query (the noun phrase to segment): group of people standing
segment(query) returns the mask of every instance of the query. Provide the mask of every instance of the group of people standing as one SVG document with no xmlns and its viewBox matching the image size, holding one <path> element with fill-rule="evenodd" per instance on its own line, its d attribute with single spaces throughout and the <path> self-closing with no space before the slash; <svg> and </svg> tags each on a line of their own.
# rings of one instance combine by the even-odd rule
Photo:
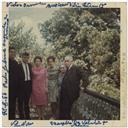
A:
<svg viewBox="0 0 128 128">
<path fill-rule="evenodd" d="M 86 82 L 85 78 L 82 71 L 76 66 L 73 64 L 73 60 L 72 56 L 66 56 L 64 60 L 64 64 L 60 65 L 60 67 L 56 67 L 56 60 L 54 56 L 49 56 L 47 59 L 47 63 L 48 65 L 46 69 L 43 65 L 42 58 L 43 57 L 37 56 L 35 57 L 32 64 L 29 63 L 29 53 L 25 52 L 22 55 L 22 60 L 19 64 L 15 59 L 15 48 L 10 46 L 9 51 L 9 118 L 10 120 L 15 119 L 16 111 L 16 101 L 18 101 L 19 120 L 20 119 L 31 119 L 30 116 L 30 110 L 29 105 L 30 103 L 35 106 L 38 114 L 39 120 L 40 120 L 44 119 L 43 112 L 48 105 L 49 103 L 51 110 L 52 114 L 51 119 L 65 120 L 69 120 L 72 119 L 71 114 L 71 109 L 74 102 L 79 96 L 80 90 L 80 86 L 81 82 L 85 87 L 87 85 Z M 57 109 L 59 110 L 57 113 Z"/>
</svg>

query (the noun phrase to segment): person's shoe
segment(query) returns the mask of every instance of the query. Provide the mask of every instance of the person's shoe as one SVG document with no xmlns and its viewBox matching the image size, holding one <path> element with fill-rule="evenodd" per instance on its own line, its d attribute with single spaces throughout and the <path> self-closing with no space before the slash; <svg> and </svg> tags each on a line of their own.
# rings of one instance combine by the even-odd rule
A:
<svg viewBox="0 0 128 128">
<path fill-rule="evenodd" d="M 44 117 L 41 117 L 40 120 L 45 120 Z"/>
<path fill-rule="evenodd" d="M 32 118 L 29 117 L 25 118 L 25 120 L 32 120 L 30 119 Z"/>
<path fill-rule="evenodd" d="M 52 117 L 48 120 L 55 120 L 55 117 Z"/>
<path fill-rule="evenodd" d="M 38 120 L 41 120 L 40 116 L 39 118 L 38 116 Z"/>
</svg>

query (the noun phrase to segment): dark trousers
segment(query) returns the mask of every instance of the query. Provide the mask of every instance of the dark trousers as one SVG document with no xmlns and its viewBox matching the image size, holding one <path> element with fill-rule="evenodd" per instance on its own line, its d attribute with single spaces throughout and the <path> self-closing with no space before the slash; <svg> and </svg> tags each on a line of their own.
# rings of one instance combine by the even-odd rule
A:
<svg viewBox="0 0 128 128">
<path fill-rule="evenodd" d="M 72 120 L 70 113 L 71 115 L 71 111 L 72 105 L 68 105 L 68 107 L 66 104 L 66 107 L 60 107 L 60 111 L 58 112 L 60 112 L 59 117 L 60 120 Z"/>
<path fill-rule="evenodd" d="M 31 82 L 29 81 L 25 82 L 24 81 L 23 90 L 20 92 L 22 92 L 19 97 L 18 100 L 18 105 L 19 111 L 20 119 L 30 119 L 29 103 L 30 98 L 32 89 Z"/>
<path fill-rule="evenodd" d="M 12 92 L 9 92 L 9 120 L 14 120 L 15 119 L 16 107 L 16 100 L 17 96 L 10 94 Z"/>
<path fill-rule="evenodd" d="M 59 109 L 59 119 L 62 120 L 71 120 L 72 119 L 71 116 L 71 111 L 73 103 L 73 100 L 72 103 L 69 99 L 69 98 L 67 94 L 63 94 L 63 92 L 60 96 L 60 100 Z"/>
</svg>

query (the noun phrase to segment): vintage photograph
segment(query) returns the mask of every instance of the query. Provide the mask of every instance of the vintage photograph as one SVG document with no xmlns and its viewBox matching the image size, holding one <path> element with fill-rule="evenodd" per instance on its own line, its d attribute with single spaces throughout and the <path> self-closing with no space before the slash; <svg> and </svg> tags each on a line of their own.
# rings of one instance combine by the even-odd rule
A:
<svg viewBox="0 0 128 128">
<path fill-rule="evenodd" d="M 120 120 L 120 31 L 121 33 L 120 24 L 120 8 L 17 8 L 18 7 L 9 8 L 9 91 L 9 114 L 8 116 L 9 120 L 62 120 Z"/>
</svg>

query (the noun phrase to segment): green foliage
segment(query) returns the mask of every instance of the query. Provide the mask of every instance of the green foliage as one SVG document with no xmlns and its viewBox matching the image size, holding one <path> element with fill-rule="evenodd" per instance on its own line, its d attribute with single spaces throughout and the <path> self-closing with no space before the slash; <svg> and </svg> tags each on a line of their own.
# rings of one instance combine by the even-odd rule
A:
<svg viewBox="0 0 128 128">
<path fill-rule="evenodd" d="M 103 94 L 109 95 L 115 98 L 119 98 L 119 91 L 114 91 L 120 88 L 120 76 L 119 65 L 120 57 L 119 59 L 120 45 L 120 10 L 118 9 L 92 9 L 72 8 L 70 9 L 61 9 L 55 12 L 53 17 L 49 20 L 42 24 L 41 22 L 39 25 L 39 29 L 42 36 L 46 39 L 47 43 L 54 47 L 53 52 L 59 59 L 63 60 L 64 57 L 68 54 L 72 54 L 77 63 L 78 60 L 80 60 L 82 64 L 80 65 L 90 65 L 86 67 L 90 73 L 89 79 L 90 77 L 89 87 L 96 90 L 96 91 L 101 92 L 105 91 L 105 93 Z M 102 80 L 97 78 L 99 75 Z M 107 87 L 109 88 L 111 89 L 107 89 Z"/>
<path fill-rule="evenodd" d="M 16 52 L 18 55 L 21 51 L 26 50 L 30 50 L 30 48 L 33 49 L 35 45 L 36 39 L 36 38 L 32 32 L 32 28 L 28 29 L 30 30 L 25 30 L 25 26 L 26 27 L 24 23 L 22 22 L 20 22 L 20 23 L 16 25 L 15 22 L 13 25 L 9 26 L 9 43 L 10 45 L 15 46 L 16 50 Z"/>
</svg>

